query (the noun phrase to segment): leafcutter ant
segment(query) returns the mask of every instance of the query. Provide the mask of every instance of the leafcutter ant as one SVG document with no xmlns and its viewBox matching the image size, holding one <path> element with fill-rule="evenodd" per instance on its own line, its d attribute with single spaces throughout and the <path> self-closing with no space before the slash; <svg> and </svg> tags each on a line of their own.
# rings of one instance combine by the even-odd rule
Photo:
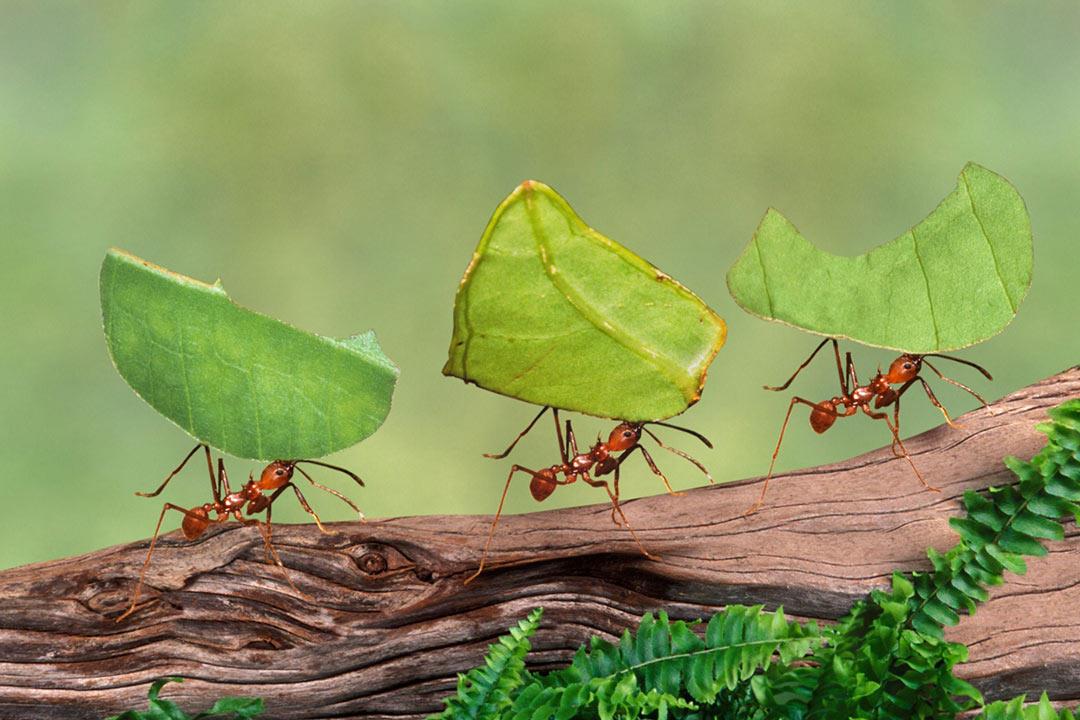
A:
<svg viewBox="0 0 1080 720">
<path fill-rule="evenodd" d="M 297 592 L 302 594 L 291 581 L 277 552 L 271 543 L 272 533 L 271 516 L 273 503 L 286 489 L 291 488 L 305 511 L 310 514 L 321 531 L 328 533 L 300 490 L 292 481 L 294 471 L 298 471 L 313 485 L 339 498 L 351 507 L 363 519 L 363 515 L 355 504 L 339 492 L 316 482 L 300 465 L 300 463 L 321 466 L 343 473 L 363 487 L 363 482 L 356 474 L 344 468 L 314 460 L 276 460 L 265 467 L 257 480 L 249 474 L 249 481 L 235 492 L 231 490 L 223 459 L 219 457 L 216 477 L 209 446 L 203 443 L 194 447 L 153 493 L 136 492 L 140 497 L 154 497 L 160 494 L 169 483 L 201 448 L 205 454 L 210 479 L 213 501 L 190 509 L 166 502 L 163 506 L 129 607 L 116 621 L 120 622 L 134 612 L 165 514 L 171 509 L 183 514 L 181 528 L 186 540 L 195 540 L 203 534 L 211 524 L 227 522 L 232 517 L 241 523 L 258 527 L 264 541 L 267 563 L 272 558 L 288 584 Z M 256 514 L 266 510 L 266 521 L 243 516 Z"/>
<path fill-rule="evenodd" d="M 466 585 L 482 573 L 497 524 L 500 518 L 509 487 L 516 473 L 523 472 L 530 476 L 530 491 L 536 501 L 543 501 L 561 485 L 568 485 L 579 479 L 592 486 L 605 488 L 612 505 L 611 515 L 613 523 L 628 529 L 643 555 L 655 559 L 644 547 L 623 512 L 619 503 L 620 468 L 623 462 L 635 451 L 639 451 L 652 472 L 661 478 L 668 492 L 678 496 L 645 447 L 640 444 L 642 433 L 647 434 L 662 448 L 688 460 L 704 473 L 712 484 L 713 478 L 699 461 L 682 451 L 668 446 L 646 426 L 653 425 L 679 430 L 697 438 L 709 448 L 713 447 L 709 440 L 695 431 L 663 422 L 622 422 L 613 429 L 606 442 L 600 439 L 586 452 L 579 452 L 571 421 L 567 419 L 565 425 L 565 442 L 559 419 L 558 409 L 546 405 L 519 434 L 504 452 L 497 454 L 484 454 L 487 458 L 500 459 L 507 457 L 516 445 L 535 425 L 548 410 L 552 410 L 559 447 L 561 462 L 537 471 L 514 463 L 509 472 L 495 517 L 492 523 L 479 566 L 475 573 L 465 580 Z M 613 483 L 599 478 L 613 474 Z"/>
<path fill-rule="evenodd" d="M 970 366 L 992 380 L 990 373 L 975 363 L 951 356 L 935 353 L 922 354 L 904 353 L 892 362 L 887 372 L 879 372 L 865 385 L 859 385 L 851 353 L 847 351 L 845 363 L 841 364 L 837 339 L 825 338 L 784 384 L 779 386 L 764 386 L 766 390 L 779 391 L 786 390 L 802 370 L 806 368 L 826 343 L 832 342 L 842 394 L 816 403 L 797 396 L 791 399 L 759 498 L 744 514 L 750 514 L 761 508 L 792 410 L 797 403 L 811 407 L 809 422 L 814 431 L 820 434 L 826 432 L 838 418 L 851 416 L 860 411 L 873 419 L 886 421 L 892 435 L 892 447 L 894 455 L 905 458 L 920 481 L 927 490 L 940 491 L 927 483 L 907 452 L 899 436 L 900 400 L 904 393 L 917 382 L 921 385 L 931 403 L 941 411 L 950 426 L 957 427 L 924 378 L 919 375 L 923 365 L 929 367 L 939 378 L 966 391 L 987 407 L 986 401 L 972 389 L 944 375 L 925 358 L 936 357 Z M 893 420 L 889 420 L 888 413 L 874 411 L 893 405 Z"/>
</svg>

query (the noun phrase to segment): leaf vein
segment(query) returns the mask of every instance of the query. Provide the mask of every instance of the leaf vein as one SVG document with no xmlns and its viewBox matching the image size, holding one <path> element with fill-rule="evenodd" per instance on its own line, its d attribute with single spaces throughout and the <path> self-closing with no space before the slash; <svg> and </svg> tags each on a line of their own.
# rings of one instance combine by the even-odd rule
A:
<svg viewBox="0 0 1080 720">
<path fill-rule="evenodd" d="M 914 228 L 913 227 L 910 231 L 913 244 L 913 251 L 923 276 L 934 330 L 935 347 L 940 347 L 940 337 L 938 325 L 930 289 L 929 279 L 924 265 L 918 250 L 918 243 Z"/>
<path fill-rule="evenodd" d="M 587 321 L 600 331 L 632 354 L 653 365 L 683 395 L 692 394 L 695 388 L 684 387 L 685 383 L 680 382 L 678 369 L 665 359 L 653 348 L 647 346 L 614 326 L 600 315 L 563 280 L 559 277 L 558 270 L 551 260 L 547 239 L 540 225 L 533 200 L 529 197 L 526 201 L 526 212 L 533 228 L 542 267 L 549 280 L 571 306 Z M 571 234 L 580 236 L 575 231 L 569 218 L 563 217 Z"/>
<path fill-rule="evenodd" d="M 1017 312 L 1017 306 L 1010 294 L 1001 271 L 999 259 L 997 255 L 996 250 L 975 207 L 974 199 L 966 174 L 961 173 L 961 179 L 963 180 L 972 213 L 989 248 L 994 264 L 996 275 L 1001 285 L 1003 293 L 1013 313 Z"/>
</svg>

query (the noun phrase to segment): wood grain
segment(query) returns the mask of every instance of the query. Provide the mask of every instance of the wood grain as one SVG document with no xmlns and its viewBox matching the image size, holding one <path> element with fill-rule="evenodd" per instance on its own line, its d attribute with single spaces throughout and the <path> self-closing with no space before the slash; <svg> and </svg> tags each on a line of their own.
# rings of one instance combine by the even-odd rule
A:
<svg viewBox="0 0 1080 720">
<path fill-rule="evenodd" d="M 191 544 L 176 532 L 162 539 L 149 574 L 144 607 L 117 625 L 145 555 L 146 541 L 0 572 L 0 714 L 1 718 L 96 718 L 130 707 L 144 707 L 147 684 L 160 675 L 181 675 L 192 679 L 168 690 L 168 697 L 200 710 L 222 694 L 264 696 L 270 718 L 408 718 L 438 710 L 457 674 L 478 664 L 487 645 L 536 605 L 547 609 L 534 645 L 540 665 L 563 662 L 591 634 L 614 636 L 648 610 L 664 609 L 677 618 L 700 618 L 730 603 L 763 603 L 802 618 L 836 619 L 869 590 L 886 584 L 893 569 L 927 569 L 926 546 L 945 550 L 956 541 L 946 519 L 958 511 L 963 490 L 1013 481 L 1001 462 L 1003 455 L 1031 456 L 1044 442 L 1033 427 L 1051 406 L 1080 395 L 1080 368 L 1074 368 L 961 418 L 962 430 L 940 427 L 905 442 L 917 465 L 943 492 L 925 492 L 887 448 L 834 465 L 782 475 L 771 485 L 767 506 L 752 517 L 741 516 L 759 492 L 754 480 L 631 501 L 623 507 L 659 563 L 641 557 L 628 533 L 612 526 L 607 505 L 505 517 L 494 545 L 490 569 L 469 587 L 461 584 L 478 562 L 489 516 L 434 516 L 331 525 L 327 536 L 311 525 L 277 526 L 274 541 L 294 583 L 310 597 L 299 596 L 263 558 L 263 543 L 255 528 L 223 525 Z M 970 646 L 971 658 L 959 671 L 992 699 L 1046 689 L 1057 700 L 1080 701 L 1080 537 L 1071 525 L 1065 541 L 1052 544 L 1050 556 L 1029 562 L 1030 572 L 993 591 L 991 601 L 948 634 Z"/>
</svg>

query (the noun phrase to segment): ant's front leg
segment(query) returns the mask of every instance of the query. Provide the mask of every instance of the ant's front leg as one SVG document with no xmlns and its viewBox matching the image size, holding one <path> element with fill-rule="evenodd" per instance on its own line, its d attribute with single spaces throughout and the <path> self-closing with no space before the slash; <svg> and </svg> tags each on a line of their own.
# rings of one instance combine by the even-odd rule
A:
<svg viewBox="0 0 1080 720">
<path fill-rule="evenodd" d="M 891 442 L 890 449 L 895 458 L 899 458 L 904 456 L 898 450 L 897 440 L 900 430 L 900 411 L 901 397 L 915 381 L 914 377 L 903 384 L 898 391 L 889 390 L 890 395 L 878 397 L 885 397 L 886 401 L 879 404 L 875 403 L 875 407 L 884 407 L 890 403 L 894 405 L 893 421 L 896 431 L 894 438 Z"/>
<path fill-rule="evenodd" d="M 639 450 L 642 454 L 651 471 L 656 475 L 660 477 L 664 484 L 668 494 L 679 496 L 686 493 L 679 491 L 674 491 L 667 478 L 660 470 L 651 456 L 645 448 L 638 444 L 622 453 L 617 460 L 616 470 L 634 451 Z"/>
<path fill-rule="evenodd" d="M 619 478 L 619 469 L 616 465 L 614 481 L 615 487 L 614 491 L 606 481 L 592 478 L 588 473 L 580 473 L 581 479 L 591 486 L 604 488 L 612 503 L 613 521 L 617 526 L 621 524 L 614 521 L 614 513 L 618 514 L 622 521 L 621 526 L 626 528 L 630 533 L 642 554 L 653 560 L 659 560 L 659 558 L 652 554 L 646 549 L 624 513 L 619 502 L 618 482 Z"/>
<path fill-rule="evenodd" d="M 258 528 L 264 541 L 264 551 L 267 555 L 267 564 L 272 564 L 277 567 L 283 578 L 293 591 L 304 598 L 311 599 L 310 595 L 299 589 L 290 578 L 288 572 L 272 542 L 272 506 L 267 505 L 267 518 L 265 522 L 252 518 L 243 518 L 237 510 L 236 518 L 240 523 L 246 526 L 254 525 Z M 270 562 L 270 555 L 273 559 L 273 563 Z"/>
<path fill-rule="evenodd" d="M 212 490 L 216 493 L 217 489 L 217 483 L 215 479 L 211 454 L 209 446 L 203 442 L 195 446 L 184 458 L 181 462 L 164 480 L 157 489 L 151 492 L 136 492 L 135 495 L 143 497 L 154 497 L 160 494 L 173 478 L 185 467 L 187 463 L 201 447 L 205 452 Z"/>
<path fill-rule="evenodd" d="M 903 457 L 907 460 L 913 471 L 924 487 L 928 490 L 935 492 L 940 492 L 939 488 L 931 486 L 927 483 L 923 476 L 914 463 L 902 442 L 899 435 L 899 429 L 890 421 L 887 413 L 883 412 L 877 412 L 871 411 L 867 406 L 861 406 L 864 413 L 873 419 L 878 420 L 884 420 L 892 433 L 893 440 L 900 449 Z"/>
<path fill-rule="evenodd" d="M 930 402 L 941 411 L 948 425 L 959 430 L 961 426 L 953 421 L 948 412 L 940 402 L 925 379 L 918 375 L 917 378 L 921 384 Z"/>
<path fill-rule="evenodd" d="M 360 521 L 365 521 L 364 515 L 358 506 L 341 493 L 332 488 L 323 485 L 317 482 L 305 471 L 298 464 L 294 468 L 315 487 L 320 489 L 339 498 L 353 509 L 358 515 Z M 290 482 L 287 486 L 292 485 L 303 507 L 314 517 L 322 532 L 327 533 L 323 528 L 316 514 L 310 508 L 297 487 Z M 276 497 L 277 493 L 272 497 Z"/>
</svg>

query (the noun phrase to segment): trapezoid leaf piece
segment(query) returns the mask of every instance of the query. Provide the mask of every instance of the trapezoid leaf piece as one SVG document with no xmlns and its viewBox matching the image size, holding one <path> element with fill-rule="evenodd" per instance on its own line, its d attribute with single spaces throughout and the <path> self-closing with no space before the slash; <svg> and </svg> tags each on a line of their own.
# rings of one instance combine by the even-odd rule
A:
<svg viewBox="0 0 1080 720">
<path fill-rule="evenodd" d="M 485 231 L 462 280 L 455 301 L 453 335 L 444 372 L 491 391 L 530 402 L 598 416 L 633 421 L 661 420 L 680 413 L 700 398 L 708 367 L 725 340 L 726 328 L 723 320 L 693 293 L 637 255 L 587 226 L 560 195 L 541 182 L 525 181 L 498 206 Z"/>
</svg>

